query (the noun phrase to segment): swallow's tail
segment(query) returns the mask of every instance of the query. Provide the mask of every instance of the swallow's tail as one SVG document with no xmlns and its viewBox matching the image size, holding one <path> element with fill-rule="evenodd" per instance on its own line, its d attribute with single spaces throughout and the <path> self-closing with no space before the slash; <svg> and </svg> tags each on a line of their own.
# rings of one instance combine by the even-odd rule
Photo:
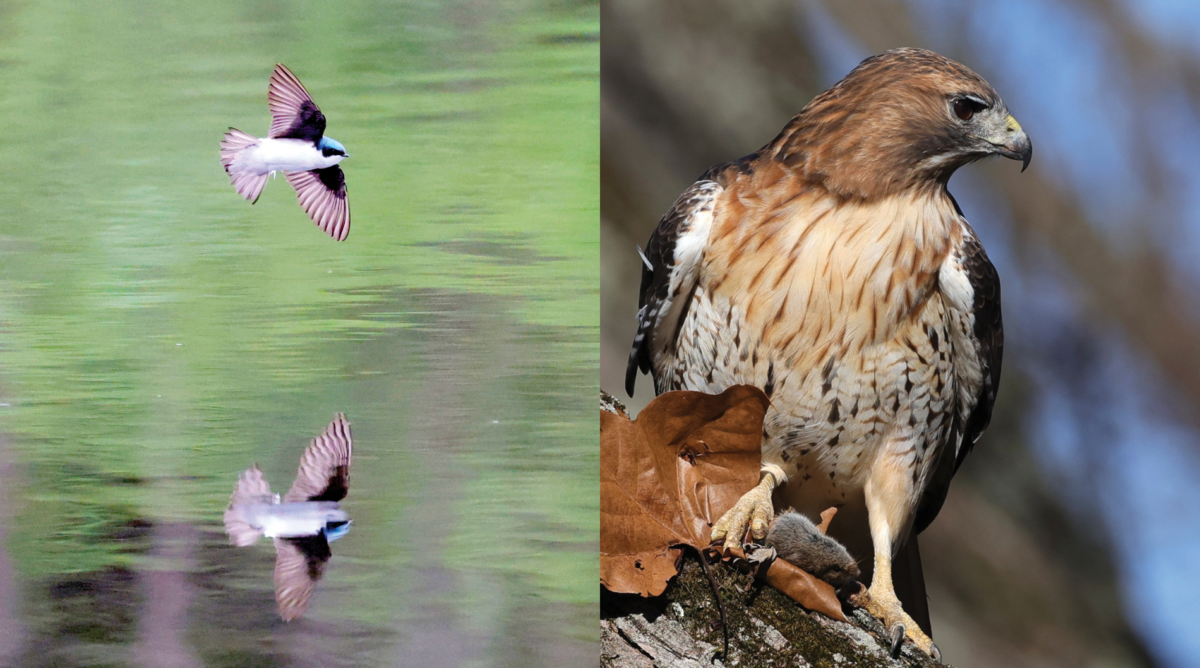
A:
<svg viewBox="0 0 1200 668">
<path fill-rule="evenodd" d="M 225 135 L 221 145 L 221 161 L 238 193 L 251 202 L 256 202 L 262 191 L 270 174 L 259 174 L 239 169 L 239 157 L 244 150 L 258 145 L 260 139 L 231 127 Z"/>
<path fill-rule="evenodd" d="M 263 535 L 262 531 L 252 526 L 248 520 L 242 506 L 230 506 L 226 511 L 224 517 L 225 529 L 230 538 L 232 544 L 239 547 L 244 547 L 255 543 Z"/>
<path fill-rule="evenodd" d="M 253 526 L 248 515 L 252 507 L 259 505 L 276 503 L 277 499 L 271 494 L 269 485 L 256 463 L 240 475 L 224 517 L 225 531 L 230 537 L 232 544 L 242 547 L 255 543 L 263 534 L 262 530 Z"/>
</svg>

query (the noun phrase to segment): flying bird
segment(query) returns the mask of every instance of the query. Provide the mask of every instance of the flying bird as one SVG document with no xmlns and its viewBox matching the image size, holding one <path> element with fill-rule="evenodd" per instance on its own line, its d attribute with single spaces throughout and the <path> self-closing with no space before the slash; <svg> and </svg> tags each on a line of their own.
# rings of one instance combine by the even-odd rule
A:
<svg viewBox="0 0 1200 668">
<path fill-rule="evenodd" d="M 261 471 L 255 464 L 240 475 L 224 517 L 225 529 L 233 545 L 240 547 L 252 545 L 262 536 L 273 538 L 276 551 L 275 584 L 278 612 L 285 621 L 290 621 L 305 613 L 316 583 L 322 576 L 331 554 L 329 543 L 348 533 L 351 521 L 338 504 L 347 494 L 352 445 L 350 425 L 343 414 L 338 413 L 322 435 L 312 440 L 302 457 L 296 479 L 283 499 L 272 493 Z"/>
<path fill-rule="evenodd" d="M 268 93 L 272 122 L 267 138 L 258 138 L 234 128 L 229 129 L 221 144 L 221 160 L 237 192 L 252 203 L 257 201 L 269 176 L 281 170 L 296 192 L 301 206 L 318 227 L 338 241 L 344 240 L 349 233 L 350 216 L 344 175 L 338 164 L 349 156 L 341 143 L 325 135 L 326 119 L 298 78 L 282 64 L 277 64 L 271 77 Z"/>
<path fill-rule="evenodd" d="M 631 396 L 638 371 L 652 373 L 657 393 L 682 389 L 716 393 L 738 383 L 760 386 L 772 401 L 764 423 L 762 481 L 713 526 L 713 538 L 735 546 L 747 535 L 765 536 L 775 500 L 811 516 L 837 505 L 839 522 L 830 531 L 856 554 L 875 556 L 867 609 L 885 622 L 897 653 L 905 636 L 934 656 L 915 538 L 938 514 L 953 476 L 989 422 L 1000 376 L 1003 341 L 999 276 L 946 186 L 957 168 L 995 154 L 1029 164 L 1032 143 L 994 89 L 971 69 L 927 50 L 904 48 L 870 57 L 799 112 L 767 146 L 735 162 L 714 166 L 682 194 L 658 224 L 645 249 L 636 333 L 627 369 L 626 388 Z"/>
</svg>

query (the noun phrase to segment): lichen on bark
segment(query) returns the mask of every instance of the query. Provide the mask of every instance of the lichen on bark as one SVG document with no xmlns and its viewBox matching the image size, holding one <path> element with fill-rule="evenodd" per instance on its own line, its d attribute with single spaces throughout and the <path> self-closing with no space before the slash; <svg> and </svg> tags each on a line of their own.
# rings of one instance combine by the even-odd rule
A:
<svg viewBox="0 0 1200 668">
<path fill-rule="evenodd" d="M 829 668 L 872 667 L 933 667 L 942 665 L 907 644 L 898 659 L 889 659 L 884 629 L 880 623 L 862 610 L 846 611 L 853 623 L 838 622 L 818 613 L 808 611 L 773 588 L 753 582 L 751 576 L 717 563 L 711 568 L 727 610 L 730 644 L 728 657 L 723 656 L 723 635 L 714 594 L 694 554 L 689 552 L 677 577 L 660 597 L 645 598 L 634 595 L 620 595 L 601 590 L 601 666 L 608 668 L 697 668 L 703 666 L 737 666 L 747 668 L 793 666 Z"/>
</svg>

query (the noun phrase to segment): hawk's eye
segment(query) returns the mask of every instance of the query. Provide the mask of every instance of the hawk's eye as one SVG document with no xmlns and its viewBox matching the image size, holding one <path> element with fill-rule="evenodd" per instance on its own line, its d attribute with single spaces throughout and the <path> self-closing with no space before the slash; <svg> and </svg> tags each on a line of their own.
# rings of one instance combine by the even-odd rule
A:
<svg viewBox="0 0 1200 668">
<path fill-rule="evenodd" d="M 984 108 L 984 105 L 973 99 L 965 97 L 960 97 L 955 99 L 953 104 L 955 115 L 960 119 L 964 121 L 969 121 L 976 112 Z"/>
</svg>

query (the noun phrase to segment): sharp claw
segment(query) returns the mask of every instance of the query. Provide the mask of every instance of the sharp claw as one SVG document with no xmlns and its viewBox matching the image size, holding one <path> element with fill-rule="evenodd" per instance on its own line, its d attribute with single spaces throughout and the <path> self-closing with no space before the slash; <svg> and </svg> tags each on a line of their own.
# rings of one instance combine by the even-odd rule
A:
<svg viewBox="0 0 1200 668">
<path fill-rule="evenodd" d="M 931 657 L 936 661 L 941 662 L 942 658 L 940 650 L 936 645 L 932 645 L 930 653 Z"/>
<path fill-rule="evenodd" d="M 768 530 L 768 523 L 761 518 L 757 517 L 752 520 L 749 533 L 754 539 L 764 539 Z"/>
<path fill-rule="evenodd" d="M 900 652 L 905 636 L 906 630 L 904 624 L 896 624 L 891 630 L 891 645 L 889 653 L 891 658 L 895 659 L 899 658 Z"/>
</svg>

